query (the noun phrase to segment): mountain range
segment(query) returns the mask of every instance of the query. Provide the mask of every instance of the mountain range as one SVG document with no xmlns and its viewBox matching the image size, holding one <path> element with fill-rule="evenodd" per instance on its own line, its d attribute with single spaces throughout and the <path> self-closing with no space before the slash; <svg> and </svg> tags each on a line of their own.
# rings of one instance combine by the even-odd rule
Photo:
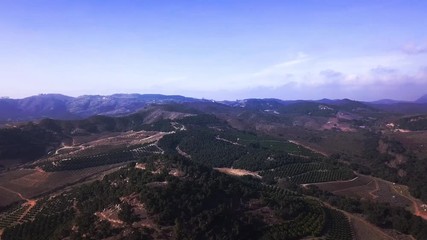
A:
<svg viewBox="0 0 427 240">
<path fill-rule="evenodd" d="M 0 98 L 0 122 L 27 121 L 45 118 L 64 119 L 80 119 L 95 115 L 121 116 L 137 112 L 147 106 L 153 104 L 178 103 L 213 102 L 205 99 L 199 99 L 175 95 L 147 94 L 116 94 L 107 96 L 95 95 L 87 95 L 76 97 L 72 97 L 59 94 L 43 94 L 20 99 Z M 299 100 L 261 99 L 249 99 L 230 101 L 222 101 L 216 102 L 224 105 L 252 109 L 261 109 L 274 112 L 283 107 L 297 104 L 300 105 L 304 102 L 311 102 L 335 105 L 339 105 L 352 103 L 352 105 L 365 105 L 380 110 L 391 112 L 406 114 L 420 114 L 427 113 L 427 94 L 413 102 L 392 100 L 388 99 L 370 102 L 359 102 L 346 99 L 340 100 L 323 99 L 306 101 Z"/>
</svg>

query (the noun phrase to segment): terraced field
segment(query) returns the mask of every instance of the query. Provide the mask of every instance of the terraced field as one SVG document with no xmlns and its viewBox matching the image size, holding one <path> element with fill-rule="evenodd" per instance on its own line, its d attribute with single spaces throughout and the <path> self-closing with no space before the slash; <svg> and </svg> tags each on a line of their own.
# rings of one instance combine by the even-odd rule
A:
<svg viewBox="0 0 427 240">
<path fill-rule="evenodd" d="M 298 163 L 286 164 L 280 167 L 260 172 L 260 175 L 264 177 L 265 176 L 278 180 L 282 179 L 293 182 L 298 184 L 302 184 L 324 182 L 341 180 L 345 180 L 354 178 L 354 175 L 352 171 L 348 169 L 333 166 L 329 164 L 325 163 L 312 162 L 310 163 Z"/>
<path fill-rule="evenodd" d="M 397 206 L 406 208 L 419 216 L 426 218 L 427 214 L 425 208 L 422 207 L 424 203 L 417 199 L 412 197 L 409 193 L 406 186 L 400 185 L 377 178 L 369 176 L 358 174 L 356 178 L 350 181 L 344 181 L 312 184 L 323 190 L 331 192 L 337 195 L 369 200 L 387 203 L 389 203 L 393 206 Z"/>
</svg>

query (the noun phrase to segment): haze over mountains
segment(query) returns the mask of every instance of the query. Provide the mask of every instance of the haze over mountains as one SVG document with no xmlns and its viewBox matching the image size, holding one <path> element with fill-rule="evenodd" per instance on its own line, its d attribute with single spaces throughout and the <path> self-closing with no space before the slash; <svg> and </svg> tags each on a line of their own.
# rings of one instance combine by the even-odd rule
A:
<svg viewBox="0 0 427 240">
<path fill-rule="evenodd" d="M 93 95 L 87 95 L 76 97 L 72 97 L 59 94 L 42 94 L 21 99 L 14 99 L 4 98 L 0 99 L 0 121 L 5 122 L 35 120 L 43 118 L 68 119 L 78 119 L 96 115 L 106 115 L 115 116 L 128 114 L 136 112 L 150 104 L 179 103 L 213 102 L 209 100 L 173 95 L 149 94 L 116 94 L 107 96 Z M 291 105 L 296 103 L 307 102 L 314 102 L 335 105 L 339 105 L 349 100 L 333 100 L 329 99 L 313 100 L 291 100 L 267 99 L 243 99 L 245 100 L 227 101 L 214 101 L 217 103 L 235 107 L 237 106 L 249 108 L 253 108 L 255 103 L 257 108 L 266 108 L 263 110 L 277 110 L 278 107 Z M 402 101 L 387 99 L 370 102 L 359 102 L 376 109 L 399 113 L 412 114 L 421 114 L 427 112 L 427 95 L 425 95 L 412 102 Z"/>
<path fill-rule="evenodd" d="M 139 95 L 141 94 L 116 94 L 108 96 L 91 95 L 76 97 L 76 98 L 58 94 L 40 94 L 42 95 L 33 96 L 21 99 L 0 99 L 0 121 L 21 121 L 45 118 L 72 119 L 82 118 L 94 115 L 120 115 L 132 113 L 142 108 L 148 104 L 159 103 L 177 102 L 175 103 L 199 101 L 196 99 L 179 96 L 170 96 L 151 94 Z"/>
</svg>

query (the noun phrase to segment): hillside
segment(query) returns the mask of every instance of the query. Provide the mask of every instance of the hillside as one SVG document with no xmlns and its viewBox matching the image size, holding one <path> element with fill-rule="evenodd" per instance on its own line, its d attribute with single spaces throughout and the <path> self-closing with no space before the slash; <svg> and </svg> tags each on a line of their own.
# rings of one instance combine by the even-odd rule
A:
<svg viewBox="0 0 427 240">
<path fill-rule="evenodd" d="M 44 94 L 21 99 L 0 99 L 0 122 L 9 122 L 35 120 L 44 118 L 67 119 L 76 119 L 83 118 L 95 115 L 124 115 L 134 113 L 140 110 L 149 104 L 168 103 L 174 102 L 179 103 L 196 101 L 196 99 L 179 96 L 169 96 L 157 94 L 117 94 L 108 96 L 90 95 L 81 96 L 75 98 L 57 94 Z"/>
<path fill-rule="evenodd" d="M 199 101 L 182 103 L 153 104 L 136 113 L 124 116 L 95 116 L 78 120 L 64 120 L 44 119 L 37 122 L 23 123 L 0 129 L 0 164 L 7 166 L 0 170 L 0 226 L 4 239 L 78 239 L 83 236 L 87 239 L 109 238 L 114 239 L 303 239 L 311 238 L 330 239 L 363 239 L 364 230 L 391 239 L 408 239 L 408 234 L 423 240 L 427 235 L 427 217 L 423 203 L 425 198 L 423 162 L 412 154 L 412 150 L 396 127 L 400 122 L 411 123 L 412 119 L 380 111 L 365 104 L 348 100 L 300 101 L 289 103 L 269 99 L 248 101 L 243 105 Z"/>
<path fill-rule="evenodd" d="M 415 102 L 420 103 L 427 103 L 427 94 L 425 95 L 424 95 L 417 99 Z"/>
</svg>

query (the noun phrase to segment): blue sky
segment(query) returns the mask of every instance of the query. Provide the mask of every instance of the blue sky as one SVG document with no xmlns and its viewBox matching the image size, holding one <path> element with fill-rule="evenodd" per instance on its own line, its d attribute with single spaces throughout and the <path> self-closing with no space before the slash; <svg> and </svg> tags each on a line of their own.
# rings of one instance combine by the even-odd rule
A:
<svg viewBox="0 0 427 240">
<path fill-rule="evenodd" d="M 5 0 L 0 2 L 0 95 L 18 98 L 41 93 L 60 93 L 73 96 L 86 94 L 147 93 L 177 94 L 214 99 L 237 99 L 253 97 L 291 99 L 347 98 L 361 100 L 373 100 L 385 98 L 413 100 L 427 92 L 427 1 L 403 0 L 373 0 L 367 1 L 315 0 L 281 1 L 265 0 L 120 0 L 54 0 L 50 1 L 34 0 Z"/>
</svg>

